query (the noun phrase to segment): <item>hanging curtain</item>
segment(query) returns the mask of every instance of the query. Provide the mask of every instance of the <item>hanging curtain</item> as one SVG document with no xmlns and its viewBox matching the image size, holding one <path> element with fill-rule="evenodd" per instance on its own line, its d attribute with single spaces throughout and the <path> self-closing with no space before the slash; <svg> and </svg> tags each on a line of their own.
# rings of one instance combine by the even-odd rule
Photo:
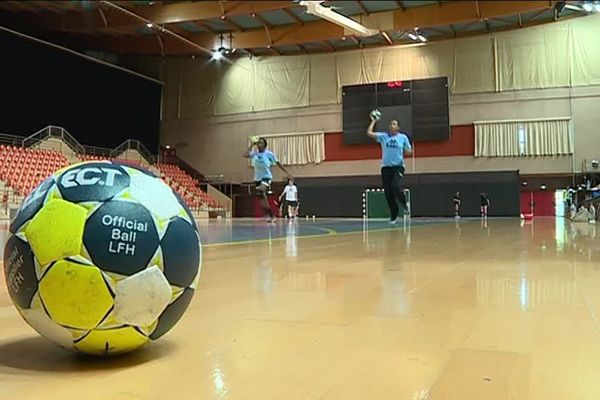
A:
<svg viewBox="0 0 600 400">
<path fill-rule="evenodd" d="M 539 120 L 505 121 L 475 122 L 475 157 L 505 157 L 528 156 L 551 156 L 568 155 L 573 153 L 572 142 L 570 135 L 568 118 L 557 118 L 559 119 Z"/>
<path fill-rule="evenodd" d="M 263 135 L 259 135 L 268 141 L 268 146 L 277 156 L 280 162 L 285 165 L 297 165 L 318 164 L 325 160 L 325 154 L 324 131 L 318 132 L 309 132 Z"/>
</svg>

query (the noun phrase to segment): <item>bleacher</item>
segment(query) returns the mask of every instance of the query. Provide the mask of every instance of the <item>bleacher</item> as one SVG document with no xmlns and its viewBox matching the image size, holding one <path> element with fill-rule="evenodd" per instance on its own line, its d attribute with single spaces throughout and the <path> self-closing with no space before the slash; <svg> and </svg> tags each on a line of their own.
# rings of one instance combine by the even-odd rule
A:
<svg viewBox="0 0 600 400">
<path fill-rule="evenodd" d="M 160 172 L 162 179 L 166 182 L 176 191 L 177 191 L 184 200 L 195 209 L 222 209 L 221 205 L 212 197 L 198 187 L 199 182 L 184 171 L 179 166 L 170 164 L 158 164 L 157 166 Z"/>
<path fill-rule="evenodd" d="M 66 156 L 60 152 L 52 150 L 41 150 L 16 146 L 0 145 L 0 181 L 4 182 L 6 187 L 13 190 L 16 200 L 26 195 L 46 178 L 61 168 L 68 166 L 70 162 Z M 223 208 L 216 200 L 198 187 L 199 182 L 177 166 L 169 164 L 159 164 L 154 167 L 140 161 L 95 155 L 84 154 L 79 156 L 79 160 L 86 161 L 104 160 L 111 159 L 126 164 L 146 168 L 156 173 L 180 195 L 191 209 L 197 211 L 222 210 Z"/>
<path fill-rule="evenodd" d="M 46 178 L 59 169 L 70 164 L 67 159 L 62 153 L 48 150 L 38 150 L 27 148 L 0 145 L 0 179 L 4 181 L 7 186 L 13 188 L 16 194 L 23 196 L 27 194 Z"/>
<path fill-rule="evenodd" d="M 219 210 L 223 207 L 213 198 L 208 194 L 199 188 L 199 182 L 183 170 L 178 165 L 160 163 L 154 166 L 156 168 L 149 168 L 155 172 L 181 196 L 189 207 L 194 210 L 207 210 L 205 209 Z M 107 160 L 108 159 L 135 166 L 148 168 L 148 165 L 144 165 L 140 161 L 106 157 L 107 156 L 89 155 L 84 155 L 80 157 L 84 161 Z"/>
</svg>

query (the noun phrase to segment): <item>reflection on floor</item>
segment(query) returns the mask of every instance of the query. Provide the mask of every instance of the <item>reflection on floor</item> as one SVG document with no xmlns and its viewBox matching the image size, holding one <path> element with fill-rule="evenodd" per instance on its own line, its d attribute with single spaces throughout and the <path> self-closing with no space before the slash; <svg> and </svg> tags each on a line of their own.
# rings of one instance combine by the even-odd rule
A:
<svg viewBox="0 0 600 400">
<path fill-rule="evenodd" d="M 504 399 L 555 400 L 600 398 L 600 330 L 600 247 L 595 225 L 542 218 L 526 223 L 517 219 L 463 220 L 413 220 L 392 229 L 385 221 L 364 223 L 360 220 L 279 221 L 275 225 L 253 221 L 213 221 L 200 224 L 204 250 L 202 275 L 196 296 L 185 318 L 167 337 L 137 353 L 123 357 L 100 361 L 71 355 L 42 340 L 22 322 L 9 301 L 3 282 L 0 290 L 0 399 L 162 399 L 175 396 L 184 399 L 382 399 L 437 400 Z"/>
</svg>

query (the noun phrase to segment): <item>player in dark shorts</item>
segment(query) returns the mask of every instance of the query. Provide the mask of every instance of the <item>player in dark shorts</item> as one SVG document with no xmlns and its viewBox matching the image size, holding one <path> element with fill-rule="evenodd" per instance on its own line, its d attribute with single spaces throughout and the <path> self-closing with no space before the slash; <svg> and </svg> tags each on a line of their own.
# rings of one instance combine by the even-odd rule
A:
<svg viewBox="0 0 600 400">
<path fill-rule="evenodd" d="M 263 138 L 254 137 L 250 146 L 243 155 L 250 158 L 254 169 L 255 194 L 262 199 L 262 206 L 264 214 L 267 215 L 270 222 L 274 222 L 275 218 L 269 204 L 267 195 L 270 190 L 273 177 L 271 170 L 272 165 L 276 165 L 289 177 L 290 175 L 281 164 L 274 153 L 267 149 L 267 141 Z"/>
<path fill-rule="evenodd" d="M 391 120 L 389 127 L 389 132 L 374 132 L 373 129 L 380 116 L 372 112 L 370 116 L 371 122 L 367 130 L 367 135 L 380 143 L 382 150 L 382 166 L 381 170 L 382 182 L 386 199 L 390 212 L 390 223 L 395 226 L 398 222 L 399 209 L 398 202 L 407 210 L 407 202 L 401 184 L 401 180 L 404 175 L 405 170 L 404 159 L 404 153 L 408 153 L 412 152 L 411 144 L 408 138 L 404 133 L 400 132 L 400 124 L 398 120 Z"/>
<path fill-rule="evenodd" d="M 487 218 L 488 214 L 488 208 L 490 205 L 490 200 L 486 193 L 482 192 L 480 195 L 480 205 L 481 217 L 486 218 Z"/>
<path fill-rule="evenodd" d="M 453 203 L 455 215 L 455 218 L 460 218 L 460 207 L 462 203 L 460 197 L 460 192 L 456 192 L 456 193 L 453 199 Z"/>
</svg>

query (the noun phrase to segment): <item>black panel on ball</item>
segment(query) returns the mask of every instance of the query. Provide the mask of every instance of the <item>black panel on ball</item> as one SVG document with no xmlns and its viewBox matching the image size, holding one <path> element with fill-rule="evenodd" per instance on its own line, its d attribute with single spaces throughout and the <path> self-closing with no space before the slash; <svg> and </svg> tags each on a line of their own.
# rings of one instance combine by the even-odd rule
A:
<svg viewBox="0 0 600 400">
<path fill-rule="evenodd" d="M 15 236 L 11 236 L 5 247 L 4 256 L 4 269 L 7 287 L 11 298 L 16 305 L 23 309 L 30 309 L 31 302 L 38 288 L 38 283 L 35 271 L 34 255 L 28 243 Z"/>
<path fill-rule="evenodd" d="M 200 251 L 198 238 L 195 230 L 186 220 L 176 217 L 170 221 L 168 228 L 161 242 L 164 266 L 164 273 L 168 281 L 173 285 L 181 287 L 187 287 L 192 283 L 198 272 L 200 260 Z"/>
<path fill-rule="evenodd" d="M 145 269 L 147 265 L 158 248 L 160 242 L 157 231 L 150 213 L 145 207 L 140 204 L 123 201 L 114 200 L 103 204 L 87 219 L 84 231 L 83 242 L 94 264 L 103 270 L 124 275 L 131 275 Z"/>
<path fill-rule="evenodd" d="M 25 198 L 18 213 L 10 226 L 10 232 L 15 234 L 23 224 L 33 217 L 42 207 L 47 194 L 52 187 L 54 183 L 53 177 L 49 177 L 44 181 L 33 191 Z"/>
<path fill-rule="evenodd" d="M 194 290 L 187 287 L 177 300 L 168 306 L 159 317 L 157 326 L 149 337 L 151 340 L 157 340 L 169 331 L 181 318 L 187 309 L 191 301 L 194 294 Z"/>
<path fill-rule="evenodd" d="M 64 199 L 73 202 L 98 201 L 107 201 L 130 185 L 130 178 L 127 172 L 121 167 L 115 164 L 98 162 L 99 163 L 88 163 L 76 165 L 64 171 L 58 179 L 58 186 Z"/>
<path fill-rule="evenodd" d="M 173 192 L 177 199 L 179 203 L 184 209 L 188 217 L 191 221 L 194 229 L 197 230 L 197 227 L 195 219 L 191 211 L 182 197 L 177 192 L 173 190 Z"/>
</svg>

